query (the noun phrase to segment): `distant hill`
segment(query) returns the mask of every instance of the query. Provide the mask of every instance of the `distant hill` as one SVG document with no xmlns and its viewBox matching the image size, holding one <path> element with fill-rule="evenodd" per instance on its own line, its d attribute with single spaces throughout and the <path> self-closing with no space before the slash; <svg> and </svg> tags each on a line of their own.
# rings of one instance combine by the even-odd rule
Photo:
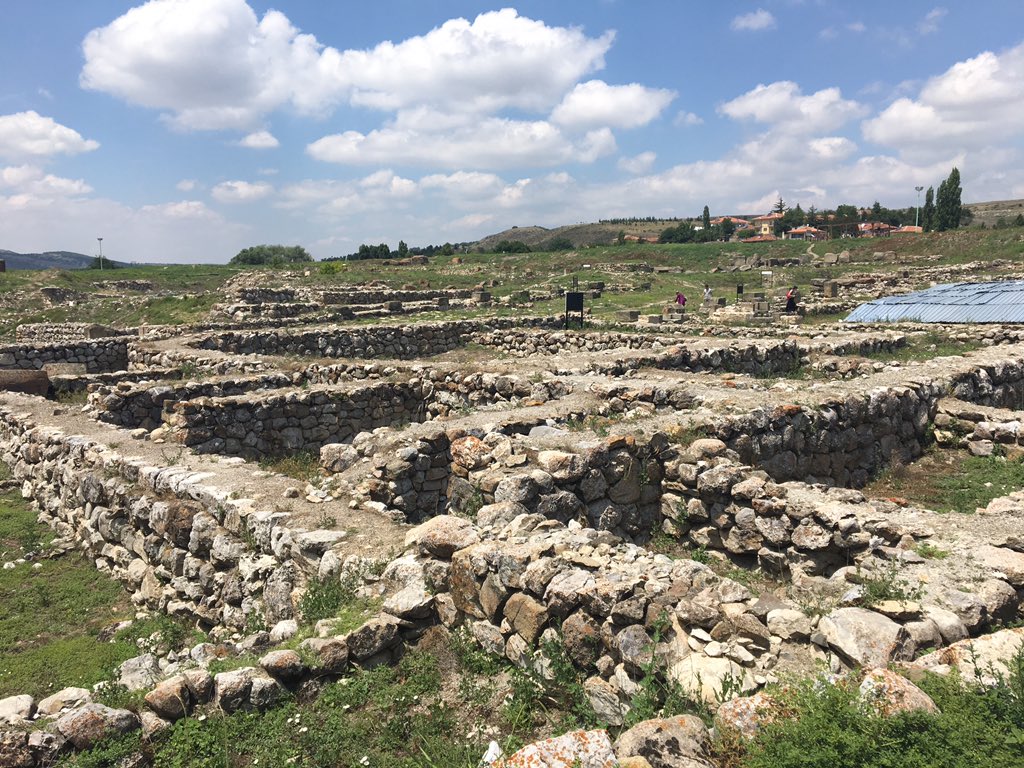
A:
<svg viewBox="0 0 1024 768">
<path fill-rule="evenodd" d="M 58 251 L 39 253 L 19 253 L 8 250 L 0 249 L 0 260 L 5 260 L 7 270 L 80 269 L 87 268 L 92 262 L 95 257 L 75 252 Z M 104 259 L 115 266 L 120 267 L 128 266 L 128 264 Z"/>
<path fill-rule="evenodd" d="M 1003 218 L 1007 223 L 1011 223 L 1020 214 L 1024 213 L 1024 200 L 1017 199 L 1004 201 L 993 201 L 977 203 L 967 203 L 963 205 L 974 213 L 974 224 L 984 223 L 988 226 L 993 226 L 999 218 Z"/>
</svg>

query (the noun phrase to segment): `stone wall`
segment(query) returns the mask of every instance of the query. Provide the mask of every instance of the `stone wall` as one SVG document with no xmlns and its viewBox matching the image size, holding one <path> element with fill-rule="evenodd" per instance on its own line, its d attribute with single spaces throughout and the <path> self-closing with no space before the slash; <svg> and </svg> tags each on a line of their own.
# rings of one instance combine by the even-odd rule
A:
<svg viewBox="0 0 1024 768">
<path fill-rule="evenodd" d="M 283 354 L 325 357 L 341 357 L 414 359 L 431 356 L 454 350 L 468 342 L 473 334 L 496 327 L 510 328 L 551 325 L 555 320 L 551 318 L 518 318 L 514 320 L 497 319 L 486 321 L 457 321 L 394 326 L 390 325 L 372 325 L 285 332 L 261 331 L 219 333 L 208 336 L 195 343 L 201 349 L 214 349 L 235 354 Z"/>
<path fill-rule="evenodd" d="M 41 520 L 86 551 L 100 569 L 126 584 L 136 604 L 197 620 L 209 627 L 216 625 L 244 627 L 251 616 L 262 616 L 271 622 L 292 617 L 292 591 L 303 569 L 315 571 L 319 557 L 314 544 L 304 549 L 303 533 L 285 527 L 289 514 L 255 511 L 250 500 L 230 500 L 228 492 L 203 484 L 210 477 L 181 467 L 154 467 L 79 437 L 66 435 L 58 430 L 24 425 L 10 412 L 0 410 L 0 457 L 22 484 L 22 495 L 38 504 Z"/>
<path fill-rule="evenodd" d="M 258 390 L 279 388 L 292 386 L 293 382 L 291 375 L 279 373 L 265 373 L 256 376 L 237 379 L 222 379 L 212 382 L 194 381 L 154 384 L 150 382 L 139 384 L 122 381 L 112 386 L 98 386 L 89 395 L 90 412 L 97 420 L 126 428 L 144 427 L 152 430 L 162 424 L 164 409 L 178 402 L 203 398 L 215 398 L 239 395 Z"/>
<path fill-rule="evenodd" d="M 425 420 L 428 416 L 426 402 L 434 390 L 432 384 L 414 378 L 404 382 L 385 382 L 342 390 L 327 388 L 315 388 L 268 394 L 250 394 L 233 397 L 205 398 L 177 403 L 165 419 L 176 440 L 200 453 L 214 453 L 259 458 L 282 456 L 299 451 L 317 451 L 322 445 L 348 441 L 358 433 L 381 427 Z"/>
<path fill-rule="evenodd" d="M 14 334 L 17 342 L 65 343 L 91 339 L 107 338 L 122 335 L 133 335 L 129 332 L 117 330 L 113 328 L 93 323 L 81 323 L 68 322 L 64 323 L 31 323 L 18 325 Z"/>
<path fill-rule="evenodd" d="M 112 387 L 123 384 L 136 384 L 140 382 L 149 382 L 146 387 L 152 386 L 154 381 L 168 381 L 182 379 L 182 373 L 180 368 L 151 368 L 145 370 L 123 371 L 88 374 L 54 374 L 50 376 L 50 380 L 56 392 L 79 392 L 102 387 Z"/>
<path fill-rule="evenodd" d="M 377 304 L 394 301 L 407 302 L 434 302 L 438 299 L 469 299 L 472 295 L 472 289 L 428 289 L 420 290 L 377 288 L 346 289 L 338 289 L 307 292 L 311 299 L 326 305 L 344 305 Z"/>
<path fill-rule="evenodd" d="M 88 373 L 124 370 L 128 368 L 129 358 L 128 349 L 129 343 L 125 337 L 115 337 L 102 339 L 76 341 L 68 343 L 24 344 L 4 345 L 0 346 L 0 369 L 38 369 L 49 363 L 71 363 L 84 364 Z"/>
</svg>

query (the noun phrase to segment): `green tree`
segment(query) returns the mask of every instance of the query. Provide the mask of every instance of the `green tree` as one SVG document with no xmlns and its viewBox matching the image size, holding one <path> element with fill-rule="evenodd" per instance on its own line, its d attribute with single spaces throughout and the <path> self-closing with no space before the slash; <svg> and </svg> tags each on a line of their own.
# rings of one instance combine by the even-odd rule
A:
<svg viewBox="0 0 1024 768">
<path fill-rule="evenodd" d="M 677 227 L 669 227 L 662 232 L 659 238 L 659 243 L 687 243 L 695 241 L 695 231 L 693 226 L 689 221 L 680 223 Z"/>
<path fill-rule="evenodd" d="M 1024 214 L 1018 214 L 1014 220 L 1014 226 L 1020 227 L 1024 226 Z"/>
<path fill-rule="evenodd" d="M 499 253 L 528 253 L 532 251 L 522 240 L 502 240 L 497 243 L 494 248 L 494 252 Z"/>
<path fill-rule="evenodd" d="M 722 240 L 729 240 L 736 231 L 736 226 L 732 219 L 727 217 L 722 220 L 720 228 Z"/>
<path fill-rule="evenodd" d="M 796 227 L 802 226 L 806 221 L 806 217 L 804 212 L 798 202 L 798 204 L 784 213 L 782 221 L 782 227 L 783 231 L 788 231 Z"/>
<path fill-rule="evenodd" d="M 936 198 L 936 229 L 943 231 L 960 227 L 962 212 L 960 177 L 958 169 L 953 167 L 949 176 L 940 184 Z"/>
<path fill-rule="evenodd" d="M 859 213 L 857 207 L 849 204 L 842 204 L 837 207 L 835 213 L 837 223 L 849 223 L 857 221 L 859 218 Z"/>
<path fill-rule="evenodd" d="M 711 221 L 709 208 L 706 204 L 703 209 L 702 216 L 702 224 L 704 231 L 710 233 L 711 227 Z"/>
<path fill-rule="evenodd" d="M 883 221 L 883 210 L 880 202 L 876 200 L 873 205 L 871 209 L 871 214 L 874 221 Z"/>
<path fill-rule="evenodd" d="M 922 210 L 921 225 L 924 231 L 933 231 L 935 224 L 935 216 L 936 210 L 935 201 L 935 193 L 934 188 L 930 186 L 926 193 L 924 206 Z"/>
<path fill-rule="evenodd" d="M 313 262 L 312 256 L 301 246 L 266 245 L 264 244 L 243 249 L 230 260 L 229 265 L 281 265 L 291 263 Z"/>
<path fill-rule="evenodd" d="M 809 207 L 806 213 L 806 223 L 811 226 L 816 226 L 819 222 L 819 213 L 815 206 L 813 205 Z"/>
<path fill-rule="evenodd" d="M 409 255 L 409 250 L 408 246 L 404 240 L 400 240 L 397 249 L 397 253 L 399 257 L 404 258 Z"/>
<path fill-rule="evenodd" d="M 775 204 L 772 209 L 772 213 L 785 214 L 787 210 L 787 207 L 783 200 L 784 199 L 780 196 Z"/>
</svg>

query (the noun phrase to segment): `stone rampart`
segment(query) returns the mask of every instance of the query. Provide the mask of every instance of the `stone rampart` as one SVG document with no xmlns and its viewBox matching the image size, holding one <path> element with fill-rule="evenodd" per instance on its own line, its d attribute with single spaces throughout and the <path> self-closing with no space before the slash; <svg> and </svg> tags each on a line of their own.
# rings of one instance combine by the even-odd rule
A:
<svg viewBox="0 0 1024 768">
<path fill-rule="evenodd" d="M 92 339 L 107 338 L 122 335 L 133 335 L 132 333 L 93 323 L 81 323 L 67 322 L 65 323 L 37 323 L 21 324 L 16 328 L 15 337 L 17 342 L 22 343 L 34 342 L 49 343 L 66 343 Z"/>
</svg>

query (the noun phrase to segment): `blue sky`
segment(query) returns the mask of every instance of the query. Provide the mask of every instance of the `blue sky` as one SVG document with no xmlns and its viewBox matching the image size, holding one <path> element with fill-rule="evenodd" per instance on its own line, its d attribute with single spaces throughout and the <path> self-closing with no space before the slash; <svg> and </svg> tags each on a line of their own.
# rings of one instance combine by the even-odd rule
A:
<svg viewBox="0 0 1024 768">
<path fill-rule="evenodd" d="M 0 247 L 18 251 L 69 250 L 94 253 L 99 235 L 112 259 L 152 262 L 225 262 L 241 248 L 258 243 L 302 244 L 319 258 L 352 252 L 363 242 L 418 245 L 472 240 L 517 224 L 550 226 L 621 216 L 675 216 L 762 211 L 780 195 L 791 205 L 914 204 L 916 185 L 937 185 L 955 163 L 961 170 L 965 201 L 1024 197 L 1024 4 L 1017 0 L 963 3 L 796 0 L 703 3 L 662 0 L 569 0 L 488 5 L 469 1 L 380 0 L 374 4 L 312 0 L 152 0 L 146 4 L 105 0 L 0 0 Z"/>
</svg>

